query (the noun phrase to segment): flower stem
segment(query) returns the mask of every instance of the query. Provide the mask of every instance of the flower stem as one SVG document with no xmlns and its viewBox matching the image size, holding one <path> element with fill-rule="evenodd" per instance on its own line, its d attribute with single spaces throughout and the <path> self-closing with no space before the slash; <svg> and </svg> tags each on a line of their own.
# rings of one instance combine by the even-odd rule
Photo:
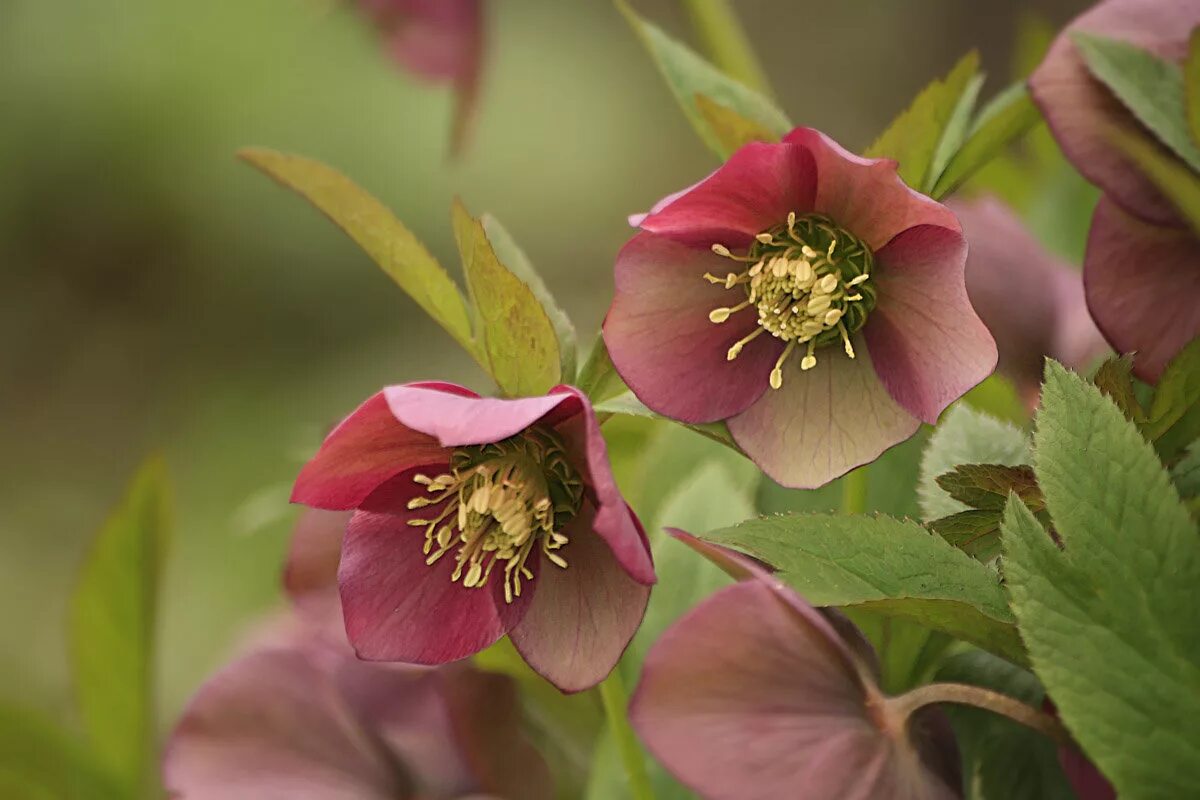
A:
<svg viewBox="0 0 1200 800">
<path fill-rule="evenodd" d="M 768 80 L 748 37 L 729 0 L 682 0 L 692 25 L 709 57 L 717 66 L 731 77 L 769 97 L 772 93 Z"/>
<path fill-rule="evenodd" d="M 1046 736 L 1060 745 L 1072 745 L 1072 737 L 1058 719 L 1009 696 L 977 686 L 952 683 L 934 683 L 918 687 L 902 695 L 887 699 L 891 712 L 901 719 L 906 719 L 921 707 L 936 703 L 953 703 L 981 708 L 1006 717 Z"/>
<path fill-rule="evenodd" d="M 633 800 L 653 800 L 654 795 L 647 772 L 644 753 L 634 734 L 627 717 L 628 698 L 618 665 L 599 686 L 600 693 L 611 734 L 615 737 L 621 758 L 626 771 Z"/>
<path fill-rule="evenodd" d="M 841 479 L 842 487 L 842 498 L 841 509 L 843 514 L 852 515 L 865 513 L 867 506 L 867 499 L 868 481 L 867 466 L 862 466 L 848 473 Z"/>
</svg>

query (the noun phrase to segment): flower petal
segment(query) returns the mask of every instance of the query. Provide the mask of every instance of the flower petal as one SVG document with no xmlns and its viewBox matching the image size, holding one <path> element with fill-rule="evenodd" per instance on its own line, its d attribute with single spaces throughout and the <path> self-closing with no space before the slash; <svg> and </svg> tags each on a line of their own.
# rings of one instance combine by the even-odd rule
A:
<svg viewBox="0 0 1200 800">
<path fill-rule="evenodd" d="M 546 396 L 511 399 L 486 398 L 448 391 L 425 383 L 386 387 L 383 391 L 392 414 L 404 425 L 436 438 L 444 448 L 496 442 L 517 434 L 540 420 L 561 403 L 564 398 L 557 396 Z"/>
<path fill-rule="evenodd" d="M 732 249 L 743 248 L 759 233 L 785 222 L 790 211 L 805 212 L 812 208 L 815 174 L 813 159 L 805 150 L 788 145 L 753 142 L 740 148 L 720 167 L 706 179 L 662 208 L 649 214 L 640 224 L 643 230 L 672 237 L 683 242 L 703 247 L 720 242 Z"/>
<path fill-rule="evenodd" d="M 351 516 L 350 512 L 307 508 L 302 511 L 293 533 L 284 569 L 283 580 L 284 588 L 294 601 L 304 596 L 336 587 L 337 583 L 337 572 L 344 532 Z"/>
<path fill-rule="evenodd" d="M 796 488 L 817 488 L 860 465 L 876 459 L 883 451 L 911 436 L 919 426 L 919 421 L 893 400 L 877 376 L 861 337 L 856 337 L 856 358 L 850 359 L 833 346 L 818 352 L 818 365 L 807 371 L 801 371 L 798 353 L 784 363 L 782 388 L 768 391 L 745 412 L 730 419 L 727 424 L 735 441 L 758 466 L 779 484 Z"/>
<path fill-rule="evenodd" d="M 485 589 L 470 589 L 450 579 L 456 563 L 453 549 L 431 566 L 425 564 L 423 529 L 405 524 L 420 511 L 401 514 L 355 513 L 347 529 L 339 572 L 339 583 L 347 635 L 361 659 L 376 661 L 396 661 L 418 664 L 439 664 L 470 656 L 498 640 L 525 609 L 530 592 L 500 612 L 499 606 L 504 606 L 502 582 L 494 579 Z"/>
<path fill-rule="evenodd" d="M 612 550 L 592 527 L 592 512 L 586 508 L 564 531 L 571 539 L 559 553 L 569 562 L 566 569 L 544 563 L 536 581 L 538 585 L 535 597 L 523 619 L 509 633 L 513 644 L 532 668 L 564 692 L 574 692 L 592 687 L 605 678 L 616 664 L 642 620 L 649 597 L 650 587 L 635 582 L 614 557 Z"/>
<path fill-rule="evenodd" d="M 780 351 L 779 341 L 763 335 L 748 343 L 734 361 L 727 360 L 729 347 L 758 328 L 756 313 L 751 307 L 734 314 L 724 323 L 714 325 L 707 316 L 714 308 L 731 306 L 746 298 L 740 286 L 731 291 L 703 279 L 706 272 L 722 277 L 741 266 L 706 249 L 688 246 L 665 237 L 642 233 L 626 244 L 618 255 L 615 270 L 616 293 L 604 323 L 604 339 L 617 372 L 642 402 L 659 414 L 690 423 L 713 422 L 743 411 L 766 390 L 768 375 Z"/>
<path fill-rule="evenodd" d="M 992 373 L 997 363 L 997 345 L 968 300 L 964 278 L 967 243 L 959 231 L 931 225 L 921 225 L 904 231 L 877 254 L 877 287 L 880 299 L 863 332 L 875 368 L 891 396 L 916 417 L 932 425 L 947 406 Z"/>
<path fill-rule="evenodd" d="M 873 250 L 878 250 L 898 234 L 916 225 L 929 224 L 958 230 L 959 226 L 953 214 L 946 207 L 906 186 L 898 175 L 896 162 L 890 159 L 867 159 L 850 153 L 824 134 L 812 128 L 796 128 L 783 140 L 810 151 L 815 161 L 817 170 L 817 187 L 813 208 L 861 239 Z"/>
<path fill-rule="evenodd" d="M 1107 196 L 1101 199 L 1093 217 L 1084 264 L 1084 284 L 1088 306 L 1099 328 L 1119 353 L 1135 352 L 1134 371 L 1138 377 L 1154 384 L 1171 358 L 1200 333 L 1200 239 L 1187 230 L 1150 225 L 1126 214 Z"/>
<path fill-rule="evenodd" d="M 397 421 L 389 409 L 384 391 L 372 396 L 335 428 L 327 437 L 314 457 L 304 466 L 294 485 L 291 501 L 334 511 L 354 508 L 377 487 L 402 471 L 416 465 L 448 461 L 448 456 L 434 438 Z"/>
</svg>

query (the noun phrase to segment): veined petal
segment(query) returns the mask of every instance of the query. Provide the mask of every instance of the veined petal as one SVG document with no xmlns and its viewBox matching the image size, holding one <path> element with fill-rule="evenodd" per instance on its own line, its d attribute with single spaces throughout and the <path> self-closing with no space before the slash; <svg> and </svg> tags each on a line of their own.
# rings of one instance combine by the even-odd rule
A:
<svg viewBox="0 0 1200 800">
<path fill-rule="evenodd" d="M 540 420 L 561 403 L 564 398 L 551 395 L 513 399 L 485 398 L 459 392 L 449 392 L 437 385 L 409 384 L 384 388 L 383 394 L 394 417 L 406 426 L 433 437 L 445 448 L 496 442 L 517 434 Z"/>
<path fill-rule="evenodd" d="M 912 415 L 932 425 L 947 406 L 992 373 L 997 363 L 996 343 L 970 303 L 964 281 L 964 269 L 967 252 L 966 241 L 958 231 L 927 224 L 906 230 L 876 254 L 879 302 L 863 332 L 876 371 L 892 397 Z"/>
</svg>

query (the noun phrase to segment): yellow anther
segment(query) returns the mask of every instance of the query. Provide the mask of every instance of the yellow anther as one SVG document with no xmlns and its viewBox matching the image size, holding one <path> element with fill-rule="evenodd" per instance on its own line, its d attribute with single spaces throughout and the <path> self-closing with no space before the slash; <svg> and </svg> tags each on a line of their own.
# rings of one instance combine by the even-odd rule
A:
<svg viewBox="0 0 1200 800">
<path fill-rule="evenodd" d="M 563 558 L 556 553 L 548 551 L 545 554 L 550 561 L 561 568 L 567 568 L 568 564 Z"/>
<path fill-rule="evenodd" d="M 826 254 L 827 259 L 832 260 L 834 251 L 837 243 L 836 239 L 831 240 L 831 241 Z"/>
<path fill-rule="evenodd" d="M 814 271 L 810 262 L 806 260 L 800 260 L 796 262 L 796 275 L 798 283 L 802 285 L 814 279 L 815 275 Z"/>
<path fill-rule="evenodd" d="M 844 310 L 835 308 L 829 310 L 825 315 L 823 320 L 825 326 L 833 326 L 844 315 Z"/>
<path fill-rule="evenodd" d="M 808 245 L 804 245 L 801 247 L 801 251 L 806 258 L 810 260 L 818 256 L 818 252 Z"/>
<path fill-rule="evenodd" d="M 709 320 L 714 323 L 723 323 L 728 319 L 732 312 L 730 308 L 721 307 L 723 308 L 712 309 L 709 314 Z"/>
<path fill-rule="evenodd" d="M 723 257 L 731 257 L 731 251 L 724 245 L 715 242 L 711 247 L 712 251 L 716 254 Z"/>
<path fill-rule="evenodd" d="M 737 358 L 744 346 L 766 330 L 762 327 L 756 327 L 754 331 L 730 347 L 727 353 L 727 360 L 731 361 Z"/>
<path fill-rule="evenodd" d="M 816 360 L 815 356 L 810 354 L 805 356 L 801 361 L 801 369 L 805 371 L 813 368 L 816 364 Z"/>
<path fill-rule="evenodd" d="M 771 234 L 764 232 L 765 233 L 760 233 L 755 236 L 756 240 L 764 244 L 770 244 L 773 242 L 773 238 Z"/>
<path fill-rule="evenodd" d="M 705 273 L 703 277 L 706 280 L 710 283 L 715 284 L 720 284 L 725 283 L 723 279 L 713 275 L 710 273 Z"/>
<path fill-rule="evenodd" d="M 865 273 L 854 278 L 845 284 L 847 288 L 859 285 L 865 282 L 870 278 L 869 274 Z"/>
<path fill-rule="evenodd" d="M 822 292 L 826 294 L 832 294 L 838 286 L 838 277 L 832 274 L 828 274 L 821 278 L 817 283 L 817 287 Z"/>
<path fill-rule="evenodd" d="M 809 314 L 814 316 L 823 314 L 830 306 L 832 302 L 830 296 L 826 294 L 814 295 L 809 301 L 806 306 L 806 310 Z"/>
</svg>

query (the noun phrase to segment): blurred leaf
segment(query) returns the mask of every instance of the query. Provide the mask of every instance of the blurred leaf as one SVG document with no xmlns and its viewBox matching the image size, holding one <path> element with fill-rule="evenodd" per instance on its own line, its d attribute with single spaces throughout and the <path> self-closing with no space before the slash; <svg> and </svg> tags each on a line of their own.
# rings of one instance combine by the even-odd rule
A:
<svg viewBox="0 0 1200 800">
<path fill-rule="evenodd" d="M 584 800 L 636 800 L 630 788 L 626 769 L 623 764 L 615 737 L 606 729 L 598 738 L 591 765 Z M 646 764 L 652 787 L 654 800 L 695 800 L 697 796 L 677 782 L 657 761 L 647 756 Z"/>
<path fill-rule="evenodd" d="M 844 608 L 844 613 L 867 639 L 878 658 L 881 676 L 879 684 L 885 693 L 891 695 L 900 694 L 927 682 L 935 668 L 954 641 L 951 637 L 910 620 L 883 614 L 860 607 Z"/>
<path fill-rule="evenodd" d="M 1200 236 L 1200 176 L 1187 169 L 1182 163 L 1166 154 L 1162 149 L 1144 136 L 1126 130 L 1112 129 L 1108 132 L 1110 141 L 1135 163 L 1152 183 L 1169 198 L 1194 231 Z"/>
<path fill-rule="evenodd" d="M 489 372 L 503 393 L 515 397 L 543 394 L 561 380 L 561 357 L 558 337 L 550 318 L 530 286 L 499 262 L 482 224 L 470 216 L 461 203 L 455 201 L 452 211 L 453 228 L 471 296 L 478 313 L 480 329 L 479 335 Z"/>
<path fill-rule="evenodd" d="M 1137 429 L 1096 388 L 1054 362 L 1048 362 L 1035 435 L 1035 466 L 1062 549 L 1021 503 L 1009 503 L 1003 529 L 1006 580 L 1022 636 L 1037 673 L 1073 736 L 1122 797 L 1192 797 L 1200 785 L 1200 742 L 1195 721 L 1200 718 L 1200 611 L 1194 600 L 1200 580 L 1200 536 L 1155 453 Z"/>
<path fill-rule="evenodd" d="M 860 608 L 913 621 L 972 643 L 1010 659 L 1024 661 L 1024 653 L 997 573 L 929 533 L 917 523 L 889 518 L 810 514 L 793 514 L 750 520 L 739 525 L 704 534 L 702 538 L 749 554 L 777 568 L 779 577 L 815 605 Z"/>
<path fill-rule="evenodd" d="M 597 336 L 588 357 L 578 375 L 578 386 L 595 404 L 629 391 L 616 372 L 602 335 Z"/>
<path fill-rule="evenodd" d="M 967 392 L 962 398 L 965 404 L 1000 420 L 1019 426 L 1024 426 L 1030 420 L 1030 412 L 1018 393 L 1014 384 L 1003 375 L 993 374 Z"/>
<path fill-rule="evenodd" d="M 1032 468 L 1026 465 L 1010 466 L 991 464 L 964 464 L 936 478 L 936 483 L 954 499 L 974 509 L 997 511 L 1003 510 L 1010 493 L 1014 493 L 1034 512 L 1044 507 L 1044 499 L 1038 487 Z"/>
<path fill-rule="evenodd" d="M 1190 444 L 1200 438 L 1200 337 L 1194 339 L 1169 362 L 1158 383 L 1148 415 L 1149 419 L 1143 430 L 1145 434 L 1153 443 L 1164 460 L 1170 461 Z"/>
<path fill-rule="evenodd" d="M 697 109 L 704 118 L 713 134 L 720 142 L 723 148 L 730 154 L 746 144 L 757 141 L 773 143 L 781 141 L 779 136 L 757 123 L 742 116 L 731 109 L 699 93 L 695 98 Z"/>
<path fill-rule="evenodd" d="M 921 462 L 919 487 L 918 491 L 923 519 L 928 521 L 942 518 L 966 510 L 966 506 L 953 498 L 937 484 L 936 479 L 961 464 L 991 463 L 1012 466 L 1028 463 L 1030 456 L 1028 440 L 1023 431 L 960 403 L 953 406 L 943 418 L 930 440 Z"/>
<path fill-rule="evenodd" d="M 97 535 L 71 598 L 69 637 L 74 677 L 84 730 L 100 762 L 131 794 L 140 795 L 155 760 L 154 663 L 160 581 L 169 541 L 168 491 L 164 465 L 157 458 L 147 461 L 133 477 L 125 497 Z"/>
<path fill-rule="evenodd" d="M 267 149 L 249 148 L 238 151 L 240 157 L 282 185 L 304 197 L 346 233 L 427 313 L 444 328 L 469 353 L 477 357 L 468 311 L 460 290 L 437 261 L 405 226 L 378 200 L 337 171 L 316 161 Z"/>
<path fill-rule="evenodd" d="M 1101 392 L 1112 400 L 1129 420 L 1135 422 L 1144 422 L 1146 418 L 1145 412 L 1135 395 L 1132 373 L 1132 357 L 1128 355 L 1110 357 L 1103 362 L 1091 380 Z"/>
<path fill-rule="evenodd" d="M 638 16 L 624 0 L 616 0 L 617 6 L 643 43 L 691 124 L 705 143 L 724 160 L 733 152 L 712 127 L 696 102 L 696 95 L 702 95 L 777 136 L 782 136 L 794 127 L 787 118 L 770 100 L 731 78 L 690 49 L 669 37 L 662 30 Z"/>
<path fill-rule="evenodd" d="M 909 186 L 919 190 L 925 190 L 929 182 L 937 177 L 930 174 L 936 153 L 965 94 L 974 81 L 979 65 L 979 54 L 972 51 L 961 59 L 944 79 L 934 81 L 921 91 L 909 107 L 895 119 L 879 138 L 868 149 L 864 155 L 871 158 L 887 157 L 898 161 L 900 175 Z"/>
<path fill-rule="evenodd" d="M 1135 117 L 1194 170 L 1200 170 L 1200 149 L 1191 137 L 1185 113 L 1183 75 L 1179 66 L 1127 42 L 1076 31 L 1070 35 L 1076 47 L 1093 76 L 1107 86 Z"/>
<path fill-rule="evenodd" d="M 573 384 L 576 378 L 577 345 L 575 328 L 570 319 L 557 303 L 525 253 L 498 220 L 486 213 L 479 219 L 499 262 L 518 278 L 526 284 L 540 303 L 554 327 L 559 345 L 562 383 Z"/>
<path fill-rule="evenodd" d="M 1194 444 L 1171 470 L 1171 477 L 1181 497 L 1194 519 L 1200 519 L 1200 445 Z"/>
<path fill-rule="evenodd" d="M 1034 126 L 1041 118 L 1037 108 L 1030 98 L 1024 82 L 1013 85 L 999 94 L 982 110 L 972 126 L 965 143 L 955 152 L 937 178 L 931 193 L 936 200 L 951 194 L 1014 141 Z"/>
<path fill-rule="evenodd" d="M 48 720 L 31 712 L 7 706 L 0 706 L 0 796 L 17 800 L 114 800 L 122 796 L 114 783 L 99 767 L 85 748 Z"/>
<path fill-rule="evenodd" d="M 732 0 L 683 0 L 682 4 L 688 13 L 694 30 L 713 63 L 742 84 L 766 96 L 771 94 L 769 82 L 755 49 L 755 44 L 748 35 L 733 7 Z"/>
<path fill-rule="evenodd" d="M 1193 30 L 1189 39 L 1188 53 L 1183 66 L 1185 102 L 1188 125 L 1193 143 L 1200 145 L 1200 25 Z"/>
<path fill-rule="evenodd" d="M 947 167 L 951 160 L 962 147 L 967 136 L 979 94 L 985 79 L 984 75 L 976 72 L 966 84 L 942 133 L 928 170 L 922 190 L 926 193 L 931 193 L 934 186 Z"/>
<path fill-rule="evenodd" d="M 970 509 L 928 523 L 929 529 L 941 537 L 948 543 L 980 561 L 988 562 L 1000 555 L 1000 529 L 1002 517 L 1001 511 Z"/>
</svg>

